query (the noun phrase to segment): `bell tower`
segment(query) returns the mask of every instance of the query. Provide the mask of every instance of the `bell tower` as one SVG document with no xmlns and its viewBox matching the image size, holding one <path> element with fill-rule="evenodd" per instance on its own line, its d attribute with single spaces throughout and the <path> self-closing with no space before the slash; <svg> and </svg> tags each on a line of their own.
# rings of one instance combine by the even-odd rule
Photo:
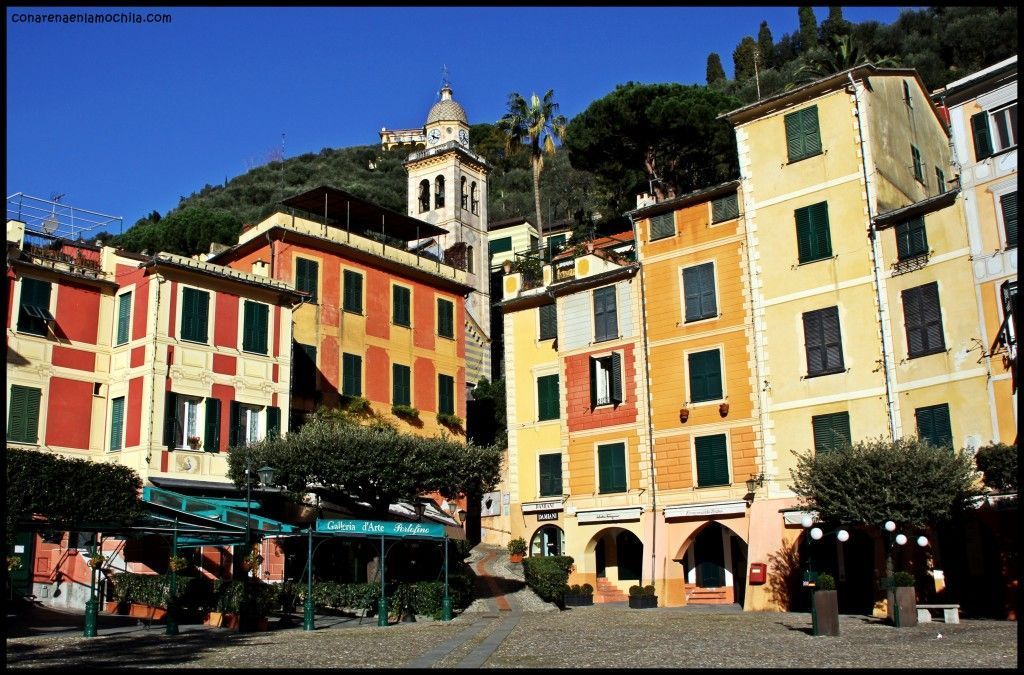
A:
<svg viewBox="0 0 1024 675">
<path fill-rule="evenodd" d="M 490 377 L 490 298 L 487 238 L 487 175 L 489 168 L 483 158 L 471 151 L 469 144 L 469 123 L 464 109 L 453 97 L 453 92 L 446 75 L 437 100 L 428 113 L 424 127 L 427 148 L 410 155 L 405 164 L 408 174 L 408 214 L 445 229 L 447 234 L 416 243 L 422 251 L 429 251 L 443 262 L 467 270 L 467 284 L 475 288 L 466 301 L 466 382 L 475 385 L 481 377 Z"/>
</svg>

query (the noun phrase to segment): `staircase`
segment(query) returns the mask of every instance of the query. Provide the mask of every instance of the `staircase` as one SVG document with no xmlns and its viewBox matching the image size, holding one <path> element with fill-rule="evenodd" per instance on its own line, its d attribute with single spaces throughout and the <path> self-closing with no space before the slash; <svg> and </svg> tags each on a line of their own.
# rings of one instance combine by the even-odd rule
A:
<svg viewBox="0 0 1024 675">
<path fill-rule="evenodd" d="M 692 584 L 685 584 L 686 592 L 687 604 L 732 604 L 734 601 L 732 587 L 703 588 Z"/>
<path fill-rule="evenodd" d="M 594 594 L 594 603 L 623 602 L 628 602 L 628 596 L 614 583 L 605 578 L 596 578 L 596 586 Z"/>
</svg>

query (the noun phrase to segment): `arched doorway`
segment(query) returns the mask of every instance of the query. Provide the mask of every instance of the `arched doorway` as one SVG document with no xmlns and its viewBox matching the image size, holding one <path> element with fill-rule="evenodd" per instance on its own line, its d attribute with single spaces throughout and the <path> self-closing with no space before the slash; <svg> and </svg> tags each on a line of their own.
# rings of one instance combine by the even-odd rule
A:
<svg viewBox="0 0 1024 675">
<path fill-rule="evenodd" d="M 608 578 L 612 581 L 634 581 L 639 583 L 642 577 L 643 543 L 635 534 L 622 528 L 608 528 L 595 535 L 586 550 L 594 555 L 596 578 Z"/>
<path fill-rule="evenodd" d="M 742 538 L 727 527 L 713 521 L 699 528 L 684 545 L 676 559 L 682 564 L 686 597 L 689 604 L 721 604 L 742 603 L 745 591 L 745 572 L 747 556 L 747 544 Z"/>
<path fill-rule="evenodd" d="M 848 528 L 850 539 L 840 543 L 833 533 L 815 542 L 805 531 L 800 537 L 799 550 L 802 572 L 810 570 L 818 574 L 828 573 L 835 579 L 840 613 L 871 615 L 876 599 L 876 588 L 874 580 L 876 557 L 876 541 L 867 533 L 857 528 Z M 810 611 L 810 590 L 795 598 L 794 610 Z"/>
<path fill-rule="evenodd" d="M 564 554 L 564 533 L 562 529 L 554 525 L 546 525 L 537 529 L 531 539 L 529 551 L 529 556 L 559 556 Z"/>
</svg>

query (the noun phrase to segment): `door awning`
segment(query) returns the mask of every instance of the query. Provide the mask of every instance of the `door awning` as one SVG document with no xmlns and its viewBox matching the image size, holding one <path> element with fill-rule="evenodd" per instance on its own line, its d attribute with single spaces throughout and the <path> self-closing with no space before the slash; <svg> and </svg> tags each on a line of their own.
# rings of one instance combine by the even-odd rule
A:
<svg viewBox="0 0 1024 675">
<path fill-rule="evenodd" d="M 244 543 L 247 532 L 258 539 L 268 535 L 298 534 L 299 528 L 258 514 L 247 514 L 244 509 L 235 508 L 223 500 L 191 496 L 156 487 L 147 486 L 143 488 L 142 500 L 150 512 L 151 523 L 143 529 L 150 533 L 159 530 L 163 533 L 170 533 L 173 527 L 179 533 L 179 545 L 227 545 Z"/>
</svg>

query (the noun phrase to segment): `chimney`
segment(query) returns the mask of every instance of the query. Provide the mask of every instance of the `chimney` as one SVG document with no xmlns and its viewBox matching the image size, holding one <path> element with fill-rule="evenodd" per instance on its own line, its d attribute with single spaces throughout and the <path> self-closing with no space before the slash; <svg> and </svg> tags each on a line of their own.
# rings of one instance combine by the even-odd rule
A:
<svg viewBox="0 0 1024 675">
<path fill-rule="evenodd" d="M 654 196 L 645 192 L 637 195 L 637 209 L 652 205 L 656 203 L 656 200 Z"/>
<path fill-rule="evenodd" d="M 252 270 L 252 274 L 256 276 L 264 277 L 268 277 L 268 263 L 263 260 L 258 260 L 253 263 Z"/>
</svg>

